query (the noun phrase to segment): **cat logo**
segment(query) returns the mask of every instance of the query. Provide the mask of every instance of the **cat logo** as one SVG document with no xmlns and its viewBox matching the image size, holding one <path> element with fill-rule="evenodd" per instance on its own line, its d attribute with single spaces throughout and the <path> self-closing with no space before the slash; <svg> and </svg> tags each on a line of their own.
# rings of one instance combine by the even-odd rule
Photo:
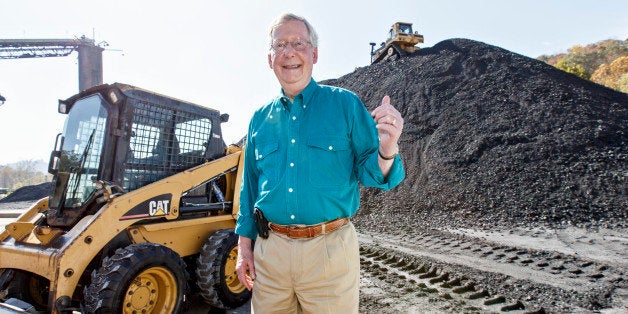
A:
<svg viewBox="0 0 628 314">
<path fill-rule="evenodd" d="M 169 208 L 168 206 L 170 202 L 170 200 L 158 200 L 156 201 L 150 201 L 149 204 L 149 216 L 163 216 L 168 214 L 169 212 Z"/>
<path fill-rule="evenodd" d="M 164 216 L 169 215 L 171 210 L 171 206 L 172 194 L 168 193 L 169 194 L 163 194 L 144 201 L 139 204 L 135 206 L 121 217 L 120 216 L 120 220 L 136 219 L 156 217 L 160 217 Z"/>
</svg>

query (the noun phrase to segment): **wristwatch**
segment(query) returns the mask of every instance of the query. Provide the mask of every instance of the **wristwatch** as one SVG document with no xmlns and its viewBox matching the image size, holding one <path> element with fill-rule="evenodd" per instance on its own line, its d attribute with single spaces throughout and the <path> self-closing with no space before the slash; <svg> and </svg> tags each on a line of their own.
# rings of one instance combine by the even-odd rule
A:
<svg viewBox="0 0 628 314">
<path fill-rule="evenodd" d="M 378 148 L 378 153 L 381 158 L 385 160 L 391 160 L 395 158 L 398 154 L 399 153 L 399 149 L 397 148 L 396 152 L 394 154 L 387 156 L 383 155 L 379 149 Z"/>
</svg>

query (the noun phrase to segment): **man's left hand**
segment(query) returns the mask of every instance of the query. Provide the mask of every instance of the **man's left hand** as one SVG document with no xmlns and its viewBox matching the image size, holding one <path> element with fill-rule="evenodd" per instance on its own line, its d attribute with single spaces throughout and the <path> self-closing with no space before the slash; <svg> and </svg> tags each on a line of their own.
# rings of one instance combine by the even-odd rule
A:
<svg viewBox="0 0 628 314">
<path fill-rule="evenodd" d="M 399 111 L 390 104 L 390 98 L 387 94 L 381 101 L 381 105 L 374 109 L 371 114 L 375 121 L 378 132 L 380 154 L 386 156 L 390 156 L 398 153 L 398 141 L 402 132 L 404 121 Z"/>
</svg>

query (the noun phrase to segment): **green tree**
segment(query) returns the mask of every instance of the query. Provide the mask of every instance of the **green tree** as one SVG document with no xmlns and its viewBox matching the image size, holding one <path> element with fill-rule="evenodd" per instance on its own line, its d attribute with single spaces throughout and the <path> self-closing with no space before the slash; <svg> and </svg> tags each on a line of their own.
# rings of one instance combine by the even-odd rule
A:
<svg viewBox="0 0 628 314">
<path fill-rule="evenodd" d="M 556 63 L 555 67 L 564 71 L 575 75 L 584 79 L 589 79 L 591 75 L 590 73 L 586 71 L 582 65 L 578 64 L 570 63 L 564 59 L 562 59 Z"/>
</svg>

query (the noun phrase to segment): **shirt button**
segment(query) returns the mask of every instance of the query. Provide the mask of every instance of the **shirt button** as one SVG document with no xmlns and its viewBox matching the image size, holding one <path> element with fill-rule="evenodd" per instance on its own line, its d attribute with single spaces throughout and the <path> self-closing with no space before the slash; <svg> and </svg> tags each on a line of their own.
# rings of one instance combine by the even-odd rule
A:
<svg viewBox="0 0 628 314">
<path fill-rule="evenodd" d="M 293 192 L 293 188 L 289 188 L 288 190 L 291 194 Z"/>
<path fill-rule="evenodd" d="M 294 163 L 290 163 L 290 167 L 294 167 Z"/>
<path fill-rule="evenodd" d="M 329 146 L 328 148 L 329 150 L 333 150 L 333 146 Z"/>
<path fill-rule="evenodd" d="M 259 154 L 258 157 L 260 159 L 264 156 L 261 154 Z"/>
<path fill-rule="evenodd" d="M 306 105 L 303 105 L 304 110 L 306 107 Z"/>
<path fill-rule="evenodd" d="M 273 115 L 268 116 L 271 118 L 269 119 L 273 119 Z"/>
<path fill-rule="evenodd" d="M 291 139 L 291 143 L 295 144 L 294 143 L 297 141 L 295 139 Z"/>
<path fill-rule="evenodd" d="M 292 120 L 296 120 L 297 119 L 295 115 L 294 117 L 293 115 Z"/>
<path fill-rule="evenodd" d="M 295 215 L 291 215 L 290 217 L 291 219 L 295 219 Z"/>
</svg>

